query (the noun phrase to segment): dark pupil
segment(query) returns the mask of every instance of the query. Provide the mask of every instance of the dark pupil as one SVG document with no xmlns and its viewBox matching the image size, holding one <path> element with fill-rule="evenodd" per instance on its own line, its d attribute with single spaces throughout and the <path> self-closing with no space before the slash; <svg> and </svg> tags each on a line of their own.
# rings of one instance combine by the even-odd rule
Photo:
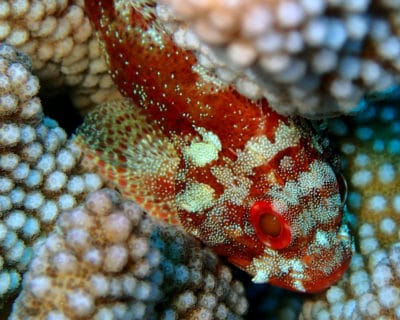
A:
<svg viewBox="0 0 400 320">
<path fill-rule="evenodd" d="M 281 226 L 280 222 L 276 216 L 271 214 L 265 214 L 261 215 L 259 223 L 260 223 L 260 228 L 264 234 L 274 237 L 276 237 L 280 235 L 281 230 Z"/>
</svg>

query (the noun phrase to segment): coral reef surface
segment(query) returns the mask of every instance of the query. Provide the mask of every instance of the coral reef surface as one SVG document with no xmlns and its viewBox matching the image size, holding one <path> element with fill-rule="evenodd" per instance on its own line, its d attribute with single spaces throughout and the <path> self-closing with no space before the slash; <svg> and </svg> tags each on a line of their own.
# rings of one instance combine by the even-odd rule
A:
<svg viewBox="0 0 400 320">
<path fill-rule="evenodd" d="M 311 299 L 305 303 L 300 319 L 400 319 L 400 235 L 399 230 L 400 216 L 400 101 L 395 95 L 393 98 L 382 101 L 371 101 L 366 111 L 353 118 L 332 121 L 331 128 L 336 137 L 344 162 L 345 174 L 348 178 L 349 188 L 348 204 L 349 208 L 356 216 L 355 228 L 357 253 L 353 257 L 349 270 L 339 282 L 324 293 Z"/>
<path fill-rule="evenodd" d="M 399 83 L 400 61 L 400 29 L 399 25 L 400 1 L 335 1 L 321 0 L 311 1 L 293 0 L 275 1 L 253 0 L 240 1 L 206 0 L 193 1 L 179 0 L 160 0 L 158 6 L 158 17 L 163 20 L 179 45 L 198 51 L 199 61 L 222 79 L 237 86 L 240 92 L 251 98 L 265 96 L 276 111 L 288 115 L 298 114 L 313 118 L 343 113 L 348 113 L 361 107 L 358 103 L 364 94 L 384 90 Z"/>
<path fill-rule="evenodd" d="M 202 319 L 241 319 L 247 308 L 247 303 L 241 283 L 233 279 L 230 270 L 220 263 L 216 255 L 178 228 L 155 223 L 134 203 L 123 199 L 113 190 L 103 189 L 89 194 L 84 204 L 61 214 L 56 231 L 50 234 L 37 254 L 24 278 L 23 289 L 13 308 L 11 319 Z"/>
<path fill-rule="evenodd" d="M 42 92 L 51 95 L 55 92 L 66 91 L 70 93 L 75 105 L 84 113 L 88 109 L 105 100 L 119 95 L 109 75 L 97 41 L 96 35 L 84 11 L 83 0 L 50 0 L 46 1 L 30 0 L 0 1 L 0 41 L 11 45 L 30 56 L 34 73 L 41 80 Z"/>
<path fill-rule="evenodd" d="M 40 99 L 36 96 L 40 86 L 37 77 L 31 74 L 29 58 L 8 45 L 0 43 L 0 186 L 0 303 L 18 288 L 22 274 L 27 268 L 32 256 L 32 250 L 52 228 L 60 212 L 73 207 L 82 200 L 88 192 L 98 189 L 102 184 L 100 177 L 95 174 L 80 172 L 77 166 L 80 158 L 80 150 L 67 142 L 67 134 L 54 120 L 44 117 Z"/>
</svg>

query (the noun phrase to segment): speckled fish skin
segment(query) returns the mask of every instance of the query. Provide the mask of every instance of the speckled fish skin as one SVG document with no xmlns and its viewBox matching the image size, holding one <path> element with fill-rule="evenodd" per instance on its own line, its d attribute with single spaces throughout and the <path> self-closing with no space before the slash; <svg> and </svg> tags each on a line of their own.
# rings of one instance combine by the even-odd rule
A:
<svg viewBox="0 0 400 320">
<path fill-rule="evenodd" d="M 268 282 L 287 289 L 306 292 L 315 292 L 323 290 L 339 279 L 347 268 L 351 257 L 352 245 L 348 229 L 342 222 L 343 207 L 336 167 L 327 158 L 328 150 L 323 139 L 303 120 L 280 116 L 269 108 L 267 101 L 251 101 L 205 72 L 197 63 L 194 55 L 177 47 L 169 36 L 156 21 L 154 1 L 92 1 L 86 0 L 88 15 L 101 37 L 112 76 L 123 94 L 133 100 L 106 103 L 90 114 L 76 135 L 76 140 L 84 149 L 84 164 L 96 170 L 128 196 L 134 199 L 151 214 L 172 223 L 177 223 L 234 264 L 250 273 L 256 282 Z"/>
</svg>

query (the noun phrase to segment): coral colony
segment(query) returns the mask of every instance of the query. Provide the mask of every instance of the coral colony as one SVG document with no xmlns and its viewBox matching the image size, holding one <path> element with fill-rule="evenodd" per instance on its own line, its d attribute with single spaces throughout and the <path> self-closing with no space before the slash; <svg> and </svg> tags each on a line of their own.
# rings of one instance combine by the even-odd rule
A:
<svg viewBox="0 0 400 320">
<path fill-rule="evenodd" d="M 38 251 L 25 278 L 24 289 L 15 304 L 12 319 L 26 319 L 30 317 L 37 319 L 156 319 L 162 318 L 167 319 L 198 319 L 227 318 L 238 319 L 246 309 L 247 305 L 242 284 L 233 279 L 229 269 L 220 263 L 214 253 L 186 235 L 180 229 L 171 229 L 162 225 L 154 225 L 136 204 L 122 199 L 115 191 L 104 189 L 89 194 L 83 206 L 62 213 L 58 222 L 61 232 L 49 235 L 43 245 Z"/>
<path fill-rule="evenodd" d="M 85 199 L 86 194 L 102 186 L 101 178 L 96 174 L 79 172 L 77 166 L 81 152 L 72 145 L 66 145 L 67 136 L 63 129 L 59 127 L 55 121 L 44 117 L 40 100 L 36 95 L 39 89 L 39 81 L 30 71 L 29 57 L 2 43 L 0 49 L 1 86 L 0 127 L 0 243 L 0 306 L 20 286 L 23 273 L 27 268 L 34 252 L 52 229 L 60 211 L 71 209 Z"/>
<path fill-rule="evenodd" d="M 275 319 L 400 319 L 400 88 L 400 0 L 278 0 L 213 1 L 151 0 L 109 1 L 57 0 L 0 0 L 0 319 L 243 319 L 247 317 Z M 82 115 L 88 115 L 84 123 L 70 139 L 62 127 L 45 115 L 46 110 L 61 106 L 48 104 L 48 96 L 65 92 Z M 267 282 L 290 290 L 314 293 L 303 297 L 263 285 L 250 285 L 245 277 L 242 284 L 225 264 L 225 259 L 248 272 L 255 282 Z M 342 115 L 351 115 L 315 123 L 303 118 L 323 118 Z"/>
<path fill-rule="evenodd" d="M 355 315 L 361 318 L 373 319 L 381 317 L 385 319 L 398 319 L 400 315 L 400 247 L 399 237 L 400 213 L 400 170 L 399 166 L 400 154 L 400 100 L 391 100 L 383 102 L 371 103 L 366 112 L 344 122 L 340 120 L 336 120 L 331 123 L 331 128 L 337 140 L 343 157 L 345 174 L 348 178 L 349 188 L 348 203 L 349 209 L 357 215 L 357 232 L 359 251 L 354 255 L 349 270 L 340 282 L 318 297 L 316 301 L 305 303 L 302 314 L 303 319 L 312 319 L 329 316 L 334 313 L 337 318 L 347 319 Z"/>
<path fill-rule="evenodd" d="M 239 1 L 209 0 L 190 1 L 180 0 L 159 0 L 164 4 L 157 7 L 158 17 L 166 23 L 176 42 L 181 46 L 198 51 L 200 63 L 228 83 L 234 83 L 241 93 L 251 98 L 265 96 L 273 108 L 282 114 L 292 115 L 298 114 L 313 118 L 327 115 L 349 113 L 356 107 L 360 108 L 359 101 L 363 94 L 383 90 L 399 82 L 399 67 L 400 43 L 398 18 L 400 5 L 398 1 L 344 0 L 337 1 L 323 0 L 294 0 L 276 1 L 254 0 Z"/>
<path fill-rule="evenodd" d="M 50 0 L 42 1 L 0 1 L 0 41 L 12 45 L 29 55 L 32 61 L 32 71 L 40 78 L 42 90 L 46 88 L 46 94 L 53 94 L 58 91 L 67 89 L 76 107 L 84 113 L 89 108 L 111 97 L 118 97 L 119 95 L 112 81 L 107 72 L 107 67 L 102 58 L 96 36 L 84 11 L 82 1 Z"/>
</svg>

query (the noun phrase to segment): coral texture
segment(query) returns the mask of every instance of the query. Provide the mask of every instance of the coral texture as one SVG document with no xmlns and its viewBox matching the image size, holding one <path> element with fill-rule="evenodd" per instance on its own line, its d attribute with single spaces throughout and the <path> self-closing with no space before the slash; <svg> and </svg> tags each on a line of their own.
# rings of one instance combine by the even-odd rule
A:
<svg viewBox="0 0 400 320">
<path fill-rule="evenodd" d="M 222 79 L 236 85 L 242 93 L 252 98 L 264 95 L 275 109 L 282 114 L 298 114 L 313 118 L 340 113 L 347 113 L 355 108 L 363 94 L 386 89 L 399 82 L 400 31 L 398 18 L 400 14 L 400 1 L 329 1 L 325 0 L 311 1 L 290 0 L 280 1 L 249 0 L 245 1 L 211 1 L 159 0 L 158 15 L 165 23 L 179 45 L 199 52 L 199 61 L 211 69 Z"/>
<path fill-rule="evenodd" d="M 400 319 L 400 240 L 399 228 L 400 222 L 400 169 L 399 165 L 400 153 L 400 103 L 398 99 L 371 102 L 366 112 L 353 119 L 348 119 L 348 123 L 337 120 L 333 122 L 332 126 L 345 161 L 346 174 L 349 178 L 349 196 L 348 203 L 350 210 L 356 214 L 357 218 L 356 228 L 358 253 L 353 257 L 349 271 L 341 281 L 316 299 L 305 304 L 302 313 L 301 319 Z"/>
<path fill-rule="evenodd" d="M 80 174 L 77 170 L 80 153 L 76 146 L 66 144 L 67 134 L 53 120 L 43 117 L 41 103 L 36 95 L 39 88 L 38 79 L 30 73 L 29 57 L 4 44 L 0 44 L 0 213 L 0 301 L 18 288 L 22 272 L 26 270 L 32 255 L 32 249 L 52 227 L 60 211 L 71 208 L 81 201 L 89 191 L 93 191 L 101 186 L 101 180 L 96 174 Z"/>
<path fill-rule="evenodd" d="M 50 0 L 46 1 L 30 0 L 0 1 L 0 41 L 11 45 L 31 56 L 33 70 L 41 81 L 42 91 L 51 94 L 56 88 L 62 90 L 69 90 L 76 106 L 81 108 L 83 113 L 87 111 L 82 108 L 88 108 L 111 97 L 119 95 L 108 73 L 94 32 L 83 10 L 83 2 L 79 0 L 68 1 L 64 0 Z"/>
<path fill-rule="evenodd" d="M 228 268 L 221 264 L 215 254 L 177 228 L 154 223 L 135 203 L 121 199 L 115 191 L 104 189 L 89 194 L 84 205 L 62 213 L 58 223 L 59 230 L 51 234 L 40 249 L 24 279 L 23 291 L 15 304 L 11 319 L 240 319 L 246 310 L 247 306 L 242 285 L 233 279 Z"/>
</svg>

